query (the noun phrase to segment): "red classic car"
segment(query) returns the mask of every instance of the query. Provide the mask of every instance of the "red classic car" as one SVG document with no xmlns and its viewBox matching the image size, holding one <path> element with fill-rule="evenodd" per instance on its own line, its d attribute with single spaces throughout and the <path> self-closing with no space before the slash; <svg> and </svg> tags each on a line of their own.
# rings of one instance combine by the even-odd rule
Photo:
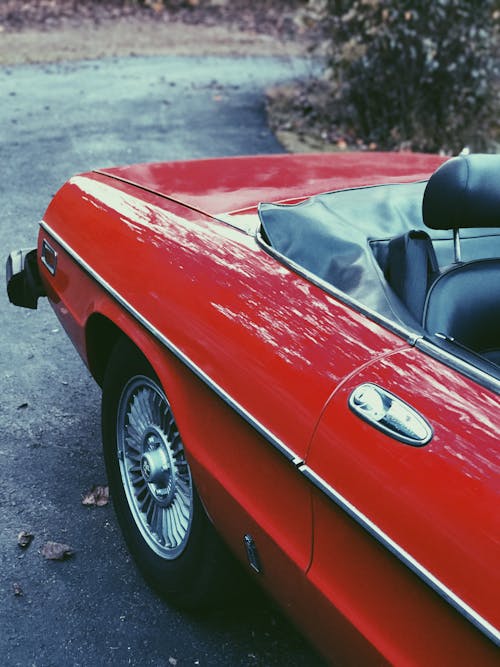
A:
<svg viewBox="0 0 500 667">
<path fill-rule="evenodd" d="M 174 603 L 187 607 L 205 605 L 227 587 L 232 551 L 332 663 L 358 665 L 497 665 L 500 656 L 499 405 L 500 381 L 500 156 L 472 155 L 450 159 L 412 154 L 339 154 L 331 155 L 243 157 L 102 169 L 73 177 L 58 192 L 41 221 L 37 250 L 12 252 L 7 263 L 8 292 L 12 303 L 35 308 L 39 296 L 47 295 L 59 319 L 102 390 L 102 425 L 105 459 L 115 510 L 129 547 L 145 577 Z"/>
</svg>

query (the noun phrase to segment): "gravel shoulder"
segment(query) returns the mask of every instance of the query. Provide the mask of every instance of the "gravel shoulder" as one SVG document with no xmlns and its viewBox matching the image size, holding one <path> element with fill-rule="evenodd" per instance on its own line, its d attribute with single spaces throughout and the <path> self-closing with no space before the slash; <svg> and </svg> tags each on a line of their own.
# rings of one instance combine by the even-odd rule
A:
<svg viewBox="0 0 500 667">
<path fill-rule="evenodd" d="M 306 44 L 296 39 L 280 39 L 273 35 L 241 30 L 230 26 L 191 25 L 178 21 L 155 21 L 151 18 L 133 16 L 107 20 L 97 24 L 91 20 L 82 20 L 76 25 L 63 25 L 46 30 L 30 27 L 17 32 L 0 31 L 0 66 L 6 66 L 29 63 L 56 62 L 71 60 L 80 60 L 119 56 L 149 55 L 286 56 L 306 55 Z"/>
</svg>

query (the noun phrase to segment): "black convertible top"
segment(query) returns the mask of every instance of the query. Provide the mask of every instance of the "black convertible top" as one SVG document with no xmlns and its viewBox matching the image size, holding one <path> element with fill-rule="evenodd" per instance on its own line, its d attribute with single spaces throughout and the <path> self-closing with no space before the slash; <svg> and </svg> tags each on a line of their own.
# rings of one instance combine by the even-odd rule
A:
<svg viewBox="0 0 500 667">
<path fill-rule="evenodd" d="M 279 253 L 373 311 L 398 324 L 404 323 L 421 332 L 421 326 L 412 317 L 387 282 L 384 274 L 389 240 L 411 230 L 424 230 L 431 236 L 440 267 L 453 263 L 453 241 L 451 232 L 425 228 L 422 216 L 422 200 L 427 181 L 412 183 L 388 184 L 337 191 L 318 195 L 294 205 L 264 203 L 258 206 L 264 240 Z M 500 237 L 498 230 L 468 229 L 461 232 L 463 259 L 500 255 Z"/>
</svg>

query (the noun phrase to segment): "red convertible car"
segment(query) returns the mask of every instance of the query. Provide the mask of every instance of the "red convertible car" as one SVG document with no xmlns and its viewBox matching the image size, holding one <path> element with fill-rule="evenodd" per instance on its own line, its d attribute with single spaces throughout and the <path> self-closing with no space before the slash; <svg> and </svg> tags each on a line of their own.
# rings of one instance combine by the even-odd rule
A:
<svg viewBox="0 0 500 667">
<path fill-rule="evenodd" d="M 143 165 L 100 170 L 73 177 L 58 191 L 41 222 L 37 250 L 12 252 L 7 261 L 8 294 L 14 304 L 35 308 L 39 296 L 46 295 L 79 353 L 102 388 L 102 432 L 109 483 L 118 519 L 129 547 L 145 577 L 174 603 L 186 607 L 205 605 L 226 589 L 233 552 L 331 662 L 341 665 L 498 665 L 500 656 L 499 404 L 500 382 L 500 156 L 476 154 L 449 159 L 413 154 L 341 154 L 245 157 Z"/>
</svg>

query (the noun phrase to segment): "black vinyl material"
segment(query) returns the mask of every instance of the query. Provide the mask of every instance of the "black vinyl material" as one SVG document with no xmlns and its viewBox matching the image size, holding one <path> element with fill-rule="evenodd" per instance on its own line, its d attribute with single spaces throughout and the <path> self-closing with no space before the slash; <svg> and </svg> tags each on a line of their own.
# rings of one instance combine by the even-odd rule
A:
<svg viewBox="0 0 500 667">
<path fill-rule="evenodd" d="M 485 258 L 453 265 L 439 275 L 429 289 L 425 304 L 422 322 L 426 332 L 444 334 L 496 364 L 500 364 L 500 253 L 489 249 L 489 236 L 485 235 L 480 243 Z M 433 229 L 500 228 L 500 155 L 474 154 L 451 159 L 445 163 L 431 176 L 425 189 L 423 201 L 423 219 L 426 226 Z M 476 245 L 477 256 L 481 257 L 481 249 Z"/>
<path fill-rule="evenodd" d="M 259 213 L 265 235 L 272 247 L 297 264 L 371 309 L 398 323 L 405 322 L 418 328 L 418 323 L 414 322 L 384 277 L 383 268 L 376 259 L 370 243 L 386 246 L 391 238 L 417 227 L 423 228 L 421 205 L 425 182 L 405 184 L 394 184 L 340 191 L 318 195 L 296 205 L 260 204 Z M 380 253 L 386 255 L 386 249 Z"/>
<path fill-rule="evenodd" d="M 371 310 L 398 324 L 403 324 L 420 333 L 443 333 L 495 363 L 500 363 L 500 156 L 476 155 L 452 159 L 439 168 L 428 182 L 380 185 L 321 194 L 294 205 L 263 203 L 259 208 L 263 239 L 280 254 Z M 453 228 L 466 227 L 460 233 L 463 264 L 454 265 Z"/>
<path fill-rule="evenodd" d="M 438 168 L 428 181 L 423 200 L 423 220 L 427 227 L 440 230 L 472 228 L 500 228 L 500 155 L 492 154 L 472 154 L 451 159 Z"/>
<path fill-rule="evenodd" d="M 423 327 L 431 333 L 442 333 L 496 363 L 500 363 L 500 259 L 485 259 L 457 265 L 440 275 L 431 286 L 427 296 L 423 318 Z"/>
<path fill-rule="evenodd" d="M 439 268 L 431 239 L 426 232 L 414 230 L 390 240 L 388 247 L 387 266 L 385 273 L 388 282 L 416 320 L 420 322 L 422 319 L 426 297 L 430 286 L 438 274 Z"/>
</svg>

